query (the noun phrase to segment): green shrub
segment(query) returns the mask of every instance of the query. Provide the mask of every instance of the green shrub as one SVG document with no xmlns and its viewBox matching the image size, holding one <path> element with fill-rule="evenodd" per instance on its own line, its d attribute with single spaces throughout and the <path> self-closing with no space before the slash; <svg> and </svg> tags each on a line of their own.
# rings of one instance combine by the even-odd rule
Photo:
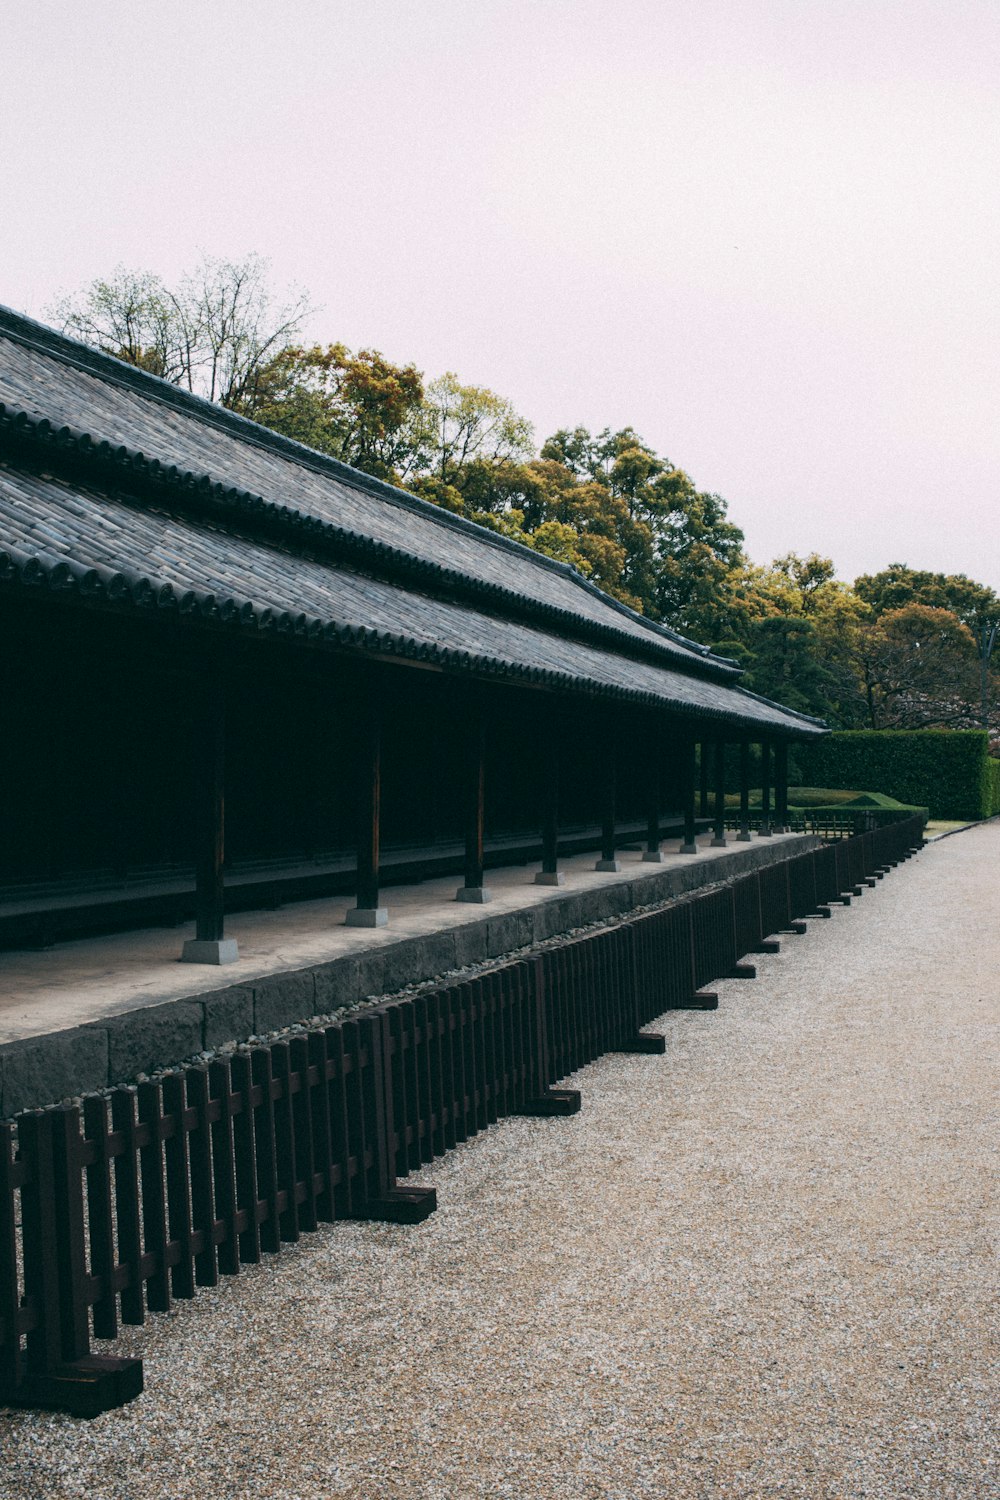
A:
<svg viewBox="0 0 1000 1500">
<path fill-rule="evenodd" d="M 987 764 L 988 788 L 990 815 L 1000 814 L 1000 759 L 989 758 Z"/>
<path fill-rule="evenodd" d="M 932 819 L 978 819 L 1000 810 L 1000 781 L 989 756 L 986 732 L 937 730 L 893 731 L 841 731 L 795 749 L 801 779 L 821 787 L 869 787 L 907 804 L 929 807 Z"/>
</svg>

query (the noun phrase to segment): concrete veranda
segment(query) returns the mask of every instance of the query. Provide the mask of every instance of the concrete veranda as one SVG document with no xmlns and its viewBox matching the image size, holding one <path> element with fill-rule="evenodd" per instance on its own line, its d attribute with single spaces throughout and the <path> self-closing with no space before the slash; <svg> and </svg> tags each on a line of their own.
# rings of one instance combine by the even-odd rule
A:
<svg viewBox="0 0 1000 1500">
<path fill-rule="evenodd" d="M 658 1023 L 669 1039 L 665 1057 L 608 1056 L 576 1075 L 584 1111 L 571 1120 L 505 1120 L 419 1175 L 438 1188 L 439 1212 L 420 1228 L 338 1223 L 122 1338 L 116 1348 L 145 1358 L 147 1392 L 130 1407 L 87 1424 L 36 1413 L 0 1414 L 1 1500 L 266 1497 L 270 1500 L 496 1500 L 765 1500 L 993 1500 L 1000 1495 L 996 1172 L 1000 938 L 990 905 L 1000 853 L 1000 825 L 993 822 L 938 842 L 776 956 L 759 958 L 756 982 L 721 981 L 719 1013 L 674 1013 Z"/>
</svg>

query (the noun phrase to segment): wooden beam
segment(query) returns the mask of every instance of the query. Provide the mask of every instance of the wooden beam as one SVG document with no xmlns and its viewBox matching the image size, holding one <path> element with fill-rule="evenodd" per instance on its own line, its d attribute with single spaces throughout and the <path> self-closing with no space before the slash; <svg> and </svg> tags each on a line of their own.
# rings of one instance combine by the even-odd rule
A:
<svg viewBox="0 0 1000 1500">
<path fill-rule="evenodd" d="M 715 739 L 713 747 L 715 779 L 714 798 L 714 822 L 712 847 L 727 847 L 725 832 L 725 742 L 721 739 Z"/>
<path fill-rule="evenodd" d="M 535 877 L 535 883 L 545 885 L 563 885 L 566 877 L 558 870 L 558 837 L 559 789 L 561 750 L 559 738 L 559 724 L 557 714 L 551 710 L 543 717 L 545 740 L 543 751 L 543 776 L 542 869 Z"/>
<path fill-rule="evenodd" d="M 661 848 L 660 817 L 662 790 L 662 770 L 663 748 L 658 724 L 654 723 L 649 726 L 647 745 L 646 787 L 647 817 L 646 848 L 642 856 L 643 862 L 662 863 L 666 860 Z"/>
<path fill-rule="evenodd" d="M 772 832 L 771 817 L 771 741 L 765 738 L 761 743 L 761 776 L 762 798 L 761 823 L 759 832 L 761 836 L 770 836 Z"/>
<path fill-rule="evenodd" d="M 780 739 L 775 746 L 774 752 L 775 816 L 776 831 L 785 832 L 789 829 L 788 806 L 788 747 L 786 741 Z"/>
<path fill-rule="evenodd" d="M 687 739 L 684 744 L 682 753 L 683 759 L 682 790 L 684 822 L 684 838 L 679 853 L 696 854 L 698 850 L 695 834 L 696 800 L 696 747 L 694 739 Z"/>
<path fill-rule="evenodd" d="M 603 754 L 601 798 L 602 806 L 601 853 L 594 870 L 608 873 L 620 871 L 621 866 L 616 857 L 617 781 L 617 735 L 614 721 L 610 718 L 604 725 L 602 736 Z"/>
<path fill-rule="evenodd" d="M 387 910 L 379 905 L 380 861 L 381 769 L 381 721 L 377 705 L 370 699 L 362 703 L 357 749 L 357 905 L 346 912 L 346 925 L 372 927 L 385 925 L 388 919 Z"/>
<path fill-rule="evenodd" d="M 465 737 L 466 741 L 463 768 L 465 807 L 465 858 L 464 883 L 456 895 L 456 900 L 473 903 L 485 903 L 492 899 L 492 894 L 484 884 L 485 785 L 486 719 L 481 693 L 475 688 Z"/>
<path fill-rule="evenodd" d="M 745 738 L 740 741 L 740 823 L 737 841 L 747 842 L 751 841 L 749 815 L 750 742 Z"/>
<path fill-rule="evenodd" d="M 196 729 L 197 740 L 196 937 L 184 943 L 181 957 L 186 962 L 222 964 L 238 959 L 237 943 L 224 937 L 225 782 L 226 712 L 224 689 L 216 687 L 200 695 Z"/>
</svg>

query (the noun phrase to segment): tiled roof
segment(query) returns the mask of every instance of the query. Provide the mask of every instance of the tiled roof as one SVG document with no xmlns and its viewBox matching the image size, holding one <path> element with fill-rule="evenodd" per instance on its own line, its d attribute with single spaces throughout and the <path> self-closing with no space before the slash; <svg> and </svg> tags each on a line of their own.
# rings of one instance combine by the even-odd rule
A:
<svg viewBox="0 0 1000 1500">
<path fill-rule="evenodd" d="M 339 645 L 672 706 L 679 713 L 705 715 L 780 733 L 813 734 L 821 725 L 740 689 L 734 666 L 617 604 L 567 568 L 108 358 L 0 309 L 0 581 L 59 588 L 140 608 L 188 610 L 262 631 L 283 630 Z"/>
</svg>

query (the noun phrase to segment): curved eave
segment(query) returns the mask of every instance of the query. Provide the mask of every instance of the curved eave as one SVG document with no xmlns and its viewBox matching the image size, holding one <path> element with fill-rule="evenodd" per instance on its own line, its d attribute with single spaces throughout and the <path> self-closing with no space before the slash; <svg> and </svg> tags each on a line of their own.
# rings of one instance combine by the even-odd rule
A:
<svg viewBox="0 0 1000 1500">
<path fill-rule="evenodd" d="M 573 673 L 539 669 L 501 656 L 467 651 L 347 621 L 290 611 L 276 611 L 251 600 L 176 586 L 140 573 L 29 552 L 7 545 L 0 548 L 0 588 L 21 593 L 51 593 L 91 609 L 175 618 L 260 639 L 288 639 L 309 646 L 377 656 L 401 664 L 417 662 L 444 670 L 556 691 L 627 702 L 688 718 L 722 723 L 754 735 L 803 738 L 825 733 L 825 725 L 738 689 L 711 685 L 729 700 L 723 705 L 685 703 L 664 692 L 656 692 Z M 765 713 L 745 713 L 740 699 L 760 704 Z"/>
</svg>

